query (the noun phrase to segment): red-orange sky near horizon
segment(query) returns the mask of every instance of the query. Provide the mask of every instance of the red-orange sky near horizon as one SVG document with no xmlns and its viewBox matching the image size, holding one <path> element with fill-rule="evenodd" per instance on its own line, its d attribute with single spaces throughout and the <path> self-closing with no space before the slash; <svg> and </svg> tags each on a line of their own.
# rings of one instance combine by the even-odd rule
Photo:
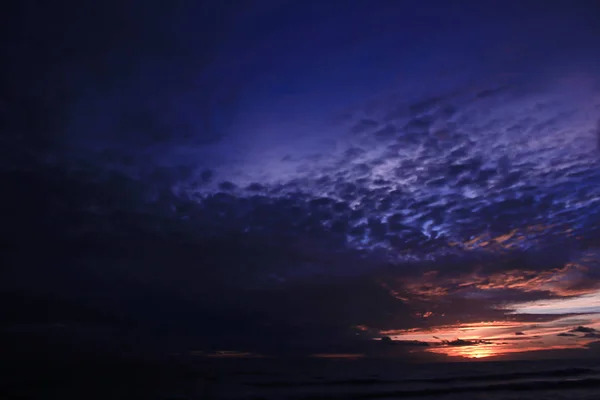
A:
<svg viewBox="0 0 600 400">
<path fill-rule="evenodd" d="M 552 350 L 585 349 L 590 343 L 600 340 L 600 316 L 593 314 L 562 317 L 552 321 L 535 323 L 525 323 L 510 321 L 493 321 L 465 324 L 458 324 L 425 329 L 398 330 L 382 331 L 382 335 L 386 335 L 395 341 L 410 341 L 427 342 L 429 346 L 423 347 L 424 351 L 454 357 L 473 359 L 490 359 L 513 354 Z"/>
</svg>

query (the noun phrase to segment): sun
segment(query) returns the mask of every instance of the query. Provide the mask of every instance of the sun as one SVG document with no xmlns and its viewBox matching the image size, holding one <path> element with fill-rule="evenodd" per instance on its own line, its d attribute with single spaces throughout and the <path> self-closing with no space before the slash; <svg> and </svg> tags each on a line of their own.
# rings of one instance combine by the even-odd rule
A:
<svg viewBox="0 0 600 400">
<path fill-rule="evenodd" d="M 492 349 L 488 348 L 475 348 L 470 352 L 464 355 L 464 357 L 473 358 L 477 359 L 490 357 L 495 355 L 494 351 Z"/>
<path fill-rule="evenodd" d="M 498 351 L 490 345 L 474 345 L 472 346 L 441 347 L 436 349 L 435 348 L 435 352 L 445 354 L 449 356 L 453 356 L 472 359 L 480 359 L 492 357 L 498 355 Z"/>
</svg>

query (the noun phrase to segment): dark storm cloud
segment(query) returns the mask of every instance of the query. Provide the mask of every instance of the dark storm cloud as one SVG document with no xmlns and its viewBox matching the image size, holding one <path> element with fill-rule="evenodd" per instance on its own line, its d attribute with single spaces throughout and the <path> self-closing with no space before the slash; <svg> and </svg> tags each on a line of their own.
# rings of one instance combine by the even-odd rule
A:
<svg viewBox="0 0 600 400">
<path fill-rule="evenodd" d="M 23 292 L 11 297 L 12 305 L 43 287 L 48 296 L 62 296 L 67 303 L 79 303 L 88 318 L 96 323 L 112 323 L 121 319 L 153 326 L 169 313 L 169 329 L 193 332 L 204 345 L 217 346 L 232 345 L 263 352 L 305 351 L 320 351 L 329 346 L 342 346 L 371 337 L 355 337 L 353 327 L 359 324 L 385 327 L 410 325 L 404 316 L 411 314 L 407 307 L 393 298 L 371 278 L 359 277 L 348 265 L 358 266 L 368 262 L 357 254 L 332 252 L 336 247 L 343 251 L 343 241 L 336 237 L 334 226 L 329 234 L 320 224 L 321 219 L 310 219 L 312 213 L 330 218 L 333 213 L 346 211 L 344 207 L 332 202 L 314 200 L 307 203 L 293 198 L 274 200 L 261 196 L 243 199 L 225 193 L 215 194 L 199 202 L 175 196 L 169 188 L 177 176 L 176 170 L 150 185 L 145 185 L 122 174 L 109 175 L 93 169 L 85 173 L 55 168 L 44 173 L 5 172 L 3 181 L 10 195 L 3 197 L 3 207 L 14 211 L 6 222 L 4 239 L 12 245 L 3 290 L 19 284 Z M 77 309 L 56 305 L 45 319 L 83 318 Z M 279 334 L 287 339 L 279 348 L 268 345 L 260 338 Z M 329 268 L 332 275 L 349 275 L 335 280 L 317 277 Z M 119 311 L 111 310 L 114 303 L 122 303 Z M 193 321 L 188 320 L 189 313 L 196 315 Z"/>
</svg>

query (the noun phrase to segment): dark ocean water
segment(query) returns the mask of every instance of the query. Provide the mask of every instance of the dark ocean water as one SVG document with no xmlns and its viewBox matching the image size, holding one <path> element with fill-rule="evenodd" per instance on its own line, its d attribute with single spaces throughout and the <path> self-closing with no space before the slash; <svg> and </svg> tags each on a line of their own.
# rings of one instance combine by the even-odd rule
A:
<svg viewBox="0 0 600 400">
<path fill-rule="evenodd" d="M 23 361 L 2 364 L 0 384 L 0 398 L 5 399 L 253 399 L 402 399 L 408 398 L 457 399 L 600 399 L 600 360 L 481 362 L 446 364 L 408 364 L 395 360 L 305 360 L 242 359 L 186 360 L 179 360 L 76 362 Z"/>
<path fill-rule="evenodd" d="M 477 399 L 600 399 L 600 361 L 591 360 L 579 361 L 538 361 L 482 362 L 443 364 L 407 364 L 393 360 L 365 360 L 325 360 L 305 361 L 294 364 L 272 364 L 268 361 L 252 360 L 244 367 L 244 363 L 236 364 L 235 370 L 229 370 L 233 365 L 222 364 L 223 371 L 228 371 L 230 375 L 215 374 L 211 393 L 215 398 L 240 399 L 383 399 L 410 398 Z"/>
</svg>

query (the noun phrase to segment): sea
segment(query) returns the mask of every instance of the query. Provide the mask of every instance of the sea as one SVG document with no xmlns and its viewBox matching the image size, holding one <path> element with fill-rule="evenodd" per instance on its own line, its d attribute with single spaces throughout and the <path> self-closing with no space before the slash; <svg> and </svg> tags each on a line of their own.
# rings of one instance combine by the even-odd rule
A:
<svg viewBox="0 0 600 400">
<path fill-rule="evenodd" d="M 600 360 L 586 360 L 475 362 L 417 364 L 385 359 L 264 359 L 207 359 L 91 361 L 80 360 L 76 362 L 37 361 L 19 362 L 13 365 L 3 364 L 0 370 L 0 399 L 50 399 L 54 400 L 93 399 L 214 400 L 245 399 L 441 399 L 506 400 L 510 399 L 585 400 L 600 400 Z"/>
<path fill-rule="evenodd" d="M 303 360 L 296 363 L 281 363 L 264 360 L 251 360 L 245 365 L 239 362 L 232 370 L 233 364 L 222 363 L 208 378 L 207 393 L 219 399 L 446 399 L 476 399 L 497 400 L 520 399 L 546 399 L 550 400 L 567 399 L 600 399 L 600 360 L 557 360 L 441 363 L 433 364 L 404 363 L 397 360 L 366 359 L 348 360 L 344 359 L 330 360 Z M 218 371 L 228 371 L 221 375 Z"/>
</svg>

